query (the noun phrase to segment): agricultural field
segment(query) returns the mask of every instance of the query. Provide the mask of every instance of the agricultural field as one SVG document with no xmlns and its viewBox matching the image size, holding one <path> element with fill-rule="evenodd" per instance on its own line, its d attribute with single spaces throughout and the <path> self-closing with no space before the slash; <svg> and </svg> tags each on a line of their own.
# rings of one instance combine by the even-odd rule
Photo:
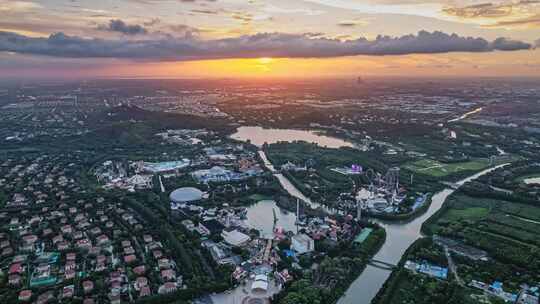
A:
<svg viewBox="0 0 540 304">
<path fill-rule="evenodd" d="M 456 282 L 455 277 L 451 275 L 446 279 L 439 279 L 422 274 L 414 273 L 403 267 L 405 260 L 420 261 L 424 261 L 445 267 L 448 267 L 447 260 L 443 248 L 434 244 L 430 238 L 424 238 L 417 241 L 409 248 L 385 285 L 378 294 L 372 303 L 379 304 L 403 304 L 414 303 L 419 304 L 436 303 L 469 304 L 478 303 L 478 298 L 482 294 L 475 290 L 461 286 Z M 486 302 L 494 304 L 498 302 Z"/>
<path fill-rule="evenodd" d="M 470 207 L 472 208 L 458 209 L 452 209 L 447 212 L 446 217 L 448 220 L 452 221 L 467 220 L 471 221 L 481 220 L 485 218 L 489 213 L 489 209 L 482 207 Z"/>
<path fill-rule="evenodd" d="M 515 180 L 516 181 L 522 183 L 531 183 L 530 180 L 540 180 L 540 173 L 533 173 L 529 174 L 517 177 Z"/>
<path fill-rule="evenodd" d="M 540 263 L 536 262 L 540 256 L 540 236 L 537 232 L 540 228 L 540 206 L 532 205 L 497 199 L 471 197 L 460 193 L 450 197 L 443 209 L 425 224 L 425 231 L 430 234 L 437 234 L 453 238 L 462 239 L 468 244 L 487 251 L 494 260 L 521 270 L 525 274 L 530 273 L 539 273 Z M 539 279 L 538 275 L 534 275 Z"/>
<path fill-rule="evenodd" d="M 451 254 L 456 275 L 452 274 L 448 281 L 429 278 L 408 272 L 401 267 L 395 270 L 383 289 L 379 293 L 374 303 L 382 304 L 389 303 L 433 303 L 446 296 L 444 303 L 504 303 L 503 299 L 484 294 L 481 290 L 473 288 L 468 284 L 474 280 L 487 283 L 501 282 L 506 292 L 517 295 L 523 292 L 523 286 L 534 286 L 540 279 L 540 237 L 537 233 L 540 229 L 540 205 L 534 201 L 526 200 L 513 194 L 502 194 L 487 191 L 489 183 L 505 171 L 500 170 L 481 180 L 487 184 L 478 181 L 466 185 L 448 198 L 441 210 L 424 223 L 423 231 L 428 237 L 418 241 L 410 247 L 406 254 L 407 258 L 422 259 L 443 264 L 439 259 L 444 256 L 434 247 L 430 236 L 438 235 L 484 251 L 487 255 L 487 259 L 473 258 L 455 253 Z"/>
<path fill-rule="evenodd" d="M 422 159 L 405 165 L 404 168 L 414 172 L 420 174 L 428 175 L 434 177 L 444 177 L 465 171 L 479 171 L 488 167 L 490 162 L 486 159 L 481 159 L 464 162 L 454 163 L 445 164 L 434 160 L 426 159 Z"/>
</svg>

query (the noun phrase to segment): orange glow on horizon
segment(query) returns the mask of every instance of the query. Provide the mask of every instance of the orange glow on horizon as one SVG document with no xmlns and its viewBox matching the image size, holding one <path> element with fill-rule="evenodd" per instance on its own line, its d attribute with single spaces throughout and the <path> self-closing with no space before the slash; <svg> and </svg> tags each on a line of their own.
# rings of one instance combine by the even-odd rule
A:
<svg viewBox="0 0 540 304">
<path fill-rule="evenodd" d="M 244 59 L 226 59 L 172 62 L 156 62 L 118 63 L 113 66 L 94 71 L 100 76 L 107 77 L 138 77 L 161 78 L 310 78 L 372 76 L 434 76 L 449 77 L 472 76 L 530 76 L 539 77 L 540 50 L 532 51 L 505 52 L 479 53 L 425 54 L 394 56 L 362 56 L 331 58 L 273 58 L 267 57 Z"/>
<path fill-rule="evenodd" d="M 268 64 L 272 63 L 273 59 L 274 58 L 267 57 L 263 57 L 258 59 L 259 63 L 264 64 Z"/>
</svg>

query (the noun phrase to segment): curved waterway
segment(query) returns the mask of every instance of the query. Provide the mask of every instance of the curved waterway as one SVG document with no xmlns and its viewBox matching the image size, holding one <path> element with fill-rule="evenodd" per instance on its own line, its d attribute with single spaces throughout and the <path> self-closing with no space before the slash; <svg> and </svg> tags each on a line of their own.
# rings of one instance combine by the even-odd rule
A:
<svg viewBox="0 0 540 304">
<path fill-rule="evenodd" d="M 269 169 L 278 180 L 282 187 L 292 196 L 308 204 L 313 209 L 321 208 L 329 213 L 334 213 L 330 209 L 325 206 L 313 201 L 307 197 L 291 183 L 289 179 L 282 174 L 277 171 L 273 165 L 268 159 L 264 151 L 260 150 L 258 152 L 260 157 L 263 161 L 264 165 Z"/>
<path fill-rule="evenodd" d="M 386 241 L 374 258 L 374 259 L 396 265 L 408 247 L 415 241 L 421 237 L 421 226 L 425 221 L 441 208 L 446 199 L 453 193 L 456 189 L 445 189 L 433 195 L 430 207 L 425 213 L 411 221 L 377 221 L 386 231 Z M 302 140 L 333 148 L 353 145 L 340 139 L 319 135 L 312 131 L 265 129 L 258 127 L 241 127 L 231 137 L 235 139 L 245 141 L 249 140 L 257 146 L 262 146 L 265 142 L 270 143 L 281 141 L 291 141 Z M 389 276 L 390 271 L 368 265 L 362 273 L 351 285 L 344 296 L 339 300 L 337 304 L 366 304 L 370 303 Z M 299 191 L 286 177 L 279 173 L 268 159 L 263 151 L 258 152 L 265 165 L 276 177 L 285 190 L 291 195 L 307 203 L 314 209 L 321 205 L 313 202 Z M 503 164 L 480 172 L 456 183 L 457 187 L 508 164 Z M 481 110 L 481 108 L 465 114 L 453 122 L 462 119 Z M 327 137 L 333 140 L 327 142 Z"/>
<path fill-rule="evenodd" d="M 465 119 L 469 116 L 480 112 L 484 109 L 482 107 L 478 107 L 480 108 L 477 108 L 464 114 L 459 117 L 449 120 L 448 123 L 455 122 Z"/>
<path fill-rule="evenodd" d="M 433 195 L 431 204 L 429 208 L 425 213 L 411 221 L 407 222 L 398 222 L 376 221 L 386 229 L 386 241 L 374 258 L 374 259 L 396 265 L 399 261 L 406 250 L 411 244 L 422 236 L 421 231 L 422 224 L 436 212 L 440 209 L 445 201 L 455 190 L 453 189 L 445 189 Z M 359 277 L 354 281 L 345 294 L 338 302 L 338 304 L 369 304 L 392 272 L 368 265 Z M 503 164 L 480 172 L 456 183 L 458 187 L 465 183 L 475 179 L 505 165 Z"/>
<path fill-rule="evenodd" d="M 323 135 L 316 131 L 312 130 L 280 129 L 268 128 L 264 128 L 257 126 L 243 126 L 236 129 L 238 131 L 230 136 L 233 139 L 249 142 L 259 147 L 265 143 L 270 144 L 280 142 L 286 142 L 303 141 L 313 143 L 323 147 L 333 148 L 350 147 L 354 147 L 353 143 L 335 137 Z M 259 157 L 263 160 L 264 164 L 273 174 L 279 181 L 282 187 L 292 196 L 306 203 L 315 209 L 320 207 L 329 212 L 328 208 L 318 203 L 312 201 L 296 188 L 283 174 L 279 173 L 268 159 L 264 151 L 259 150 Z"/>
</svg>

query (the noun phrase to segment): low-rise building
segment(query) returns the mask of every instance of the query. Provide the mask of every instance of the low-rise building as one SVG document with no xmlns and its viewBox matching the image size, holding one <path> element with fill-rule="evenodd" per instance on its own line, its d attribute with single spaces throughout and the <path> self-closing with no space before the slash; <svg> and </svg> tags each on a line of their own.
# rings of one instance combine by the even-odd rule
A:
<svg viewBox="0 0 540 304">
<path fill-rule="evenodd" d="M 294 236 L 293 236 L 291 240 L 291 249 L 295 251 L 299 254 L 302 254 L 314 251 L 315 249 L 314 240 L 307 235 L 305 234 L 298 234 Z"/>
<path fill-rule="evenodd" d="M 237 230 L 223 230 L 221 234 L 225 242 L 232 246 L 240 247 L 246 245 L 251 239 L 249 236 Z"/>
</svg>

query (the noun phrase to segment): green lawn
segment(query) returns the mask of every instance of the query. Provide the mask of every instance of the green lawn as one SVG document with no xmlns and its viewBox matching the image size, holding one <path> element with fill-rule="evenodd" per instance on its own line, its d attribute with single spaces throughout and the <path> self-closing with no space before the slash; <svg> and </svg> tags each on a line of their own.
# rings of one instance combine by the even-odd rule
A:
<svg viewBox="0 0 540 304">
<path fill-rule="evenodd" d="M 437 216 L 435 220 L 428 224 L 430 233 L 438 234 L 455 238 L 463 238 L 471 245 L 487 251 L 489 255 L 497 260 L 522 267 L 527 266 L 534 272 L 540 269 L 540 263 L 533 262 L 540 256 L 540 237 L 537 232 L 540 228 L 540 207 L 536 206 L 495 199 L 469 197 L 458 193 L 453 195 L 445 202 L 446 206 Z"/>
<path fill-rule="evenodd" d="M 422 159 L 405 165 L 405 168 L 414 172 L 421 174 L 429 175 L 435 177 L 442 177 L 461 172 L 462 171 L 479 171 L 489 166 L 489 160 L 481 159 L 465 162 L 446 164 L 433 160 L 426 159 Z"/>
<path fill-rule="evenodd" d="M 519 182 L 524 183 L 524 180 L 529 179 L 536 178 L 540 178 L 540 173 L 531 173 L 533 174 L 529 174 L 517 177 L 515 180 Z"/>
<path fill-rule="evenodd" d="M 489 209 L 480 207 L 470 207 L 472 208 L 460 209 L 451 209 L 445 214 L 445 218 L 450 221 L 454 221 L 463 219 L 468 220 L 477 221 L 486 218 L 489 213 Z"/>
</svg>

